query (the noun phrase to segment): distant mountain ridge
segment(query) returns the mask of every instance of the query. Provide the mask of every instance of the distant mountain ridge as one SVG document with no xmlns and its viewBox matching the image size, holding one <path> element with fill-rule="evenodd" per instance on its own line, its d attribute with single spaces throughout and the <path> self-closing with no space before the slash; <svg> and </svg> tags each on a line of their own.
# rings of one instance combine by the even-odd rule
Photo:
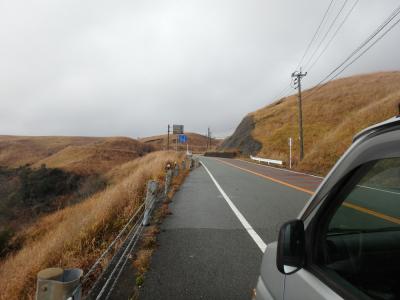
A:
<svg viewBox="0 0 400 300">
<path fill-rule="evenodd" d="M 43 164 L 50 168 L 58 168 L 73 172 L 80 174 L 86 174 L 103 173 L 115 166 L 136 158 L 144 154 L 153 150 L 152 146 L 144 144 L 136 140 L 125 137 L 72 137 L 50 136 L 39 136 L 35 137 L 23 136 L 0 136 L 0 166 L 15 168 L 20 166 L 29 165 L 35 168 L 39 167 Z"/>
<path fill-rule="evenodd" d="M 190 149 L 196 152 L 201 152 L 206 150 L 207 146 L 207 136 L 196 133 L 190 132 L 186 132 L 185 135 L 187 136 Z M 157 149 L 161 150 L 162 149 L 166 149 L 168 137 L 166 133 L 162 135 L 152 136 L 138 139 L 139 141 L 147 145 L 151 145 Z M 177 135 L 170 134 L 170 149 L 175 149 Z M 216 139 L 212 138 L 211 143 L 213 147 L 220 146 L 221 140 Z M 180 150 L 186 149 L 186 145 L 178 145 Z"/>
</svg>

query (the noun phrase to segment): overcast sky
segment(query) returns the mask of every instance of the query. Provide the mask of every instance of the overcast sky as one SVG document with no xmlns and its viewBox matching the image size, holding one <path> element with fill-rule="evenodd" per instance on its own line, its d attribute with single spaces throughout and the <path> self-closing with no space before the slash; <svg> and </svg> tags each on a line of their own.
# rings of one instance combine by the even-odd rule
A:
<svg viewBox="0 0 400 300">
<path fill-rule="evenodd" d="M 290 83 L 290 73 L 294 71 L 331 0 L 196 0 L 138 0 L 116 1 L 40 0 L 36 1 L 2 0 L 0 6 L 0 134 L 41 135 L 129 136 L 137 138 L 164 132 L 168 123 L 184 124 L 186 130 L 204 133 L 209 125 L 215 136 L 225 136 L 233 131 L 244 115 L 269 103 Z M 372 32 L 399 4 L 398 0 L 360 0 L 351 15 L 326 52 L 304 80 L 305 87 L 312 86 L 338 64 Z M 400 24 L 362 58 L 346 71 L 344 75 L 385 70 L 398 70 L 400 66 Z M 335 0 L 330 15 L 332 20 L 345 0 Z M 340 19 L 355 1 L 348 0 Z"/>
</svg>

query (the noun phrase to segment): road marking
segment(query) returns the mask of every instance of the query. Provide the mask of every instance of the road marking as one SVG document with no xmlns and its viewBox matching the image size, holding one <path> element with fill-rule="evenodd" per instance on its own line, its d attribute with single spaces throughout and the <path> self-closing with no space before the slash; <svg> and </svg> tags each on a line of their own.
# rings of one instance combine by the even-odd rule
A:
<svg viewBox="0 0 400 300">
<path fill-rule="evenodd" d="M 343 202 L 343 206 L 345 206 L 353 209 L 373 216 L 396 224 L 400 224 L 400 219 L 378 212 L 369 209 L 352 203 L 347 202 Z M 242 170 L 267 179 L 277 183 L 283 184 L 284 185 L 295 189 L 309 194 L 313 196 L 314 192 L 288 183 L 256 172 L 248 170 L 244 168 L 236 166 L 237 165 L 232 164 L 220 159 L 215 159 L 223 163 Z"/>
<path fill-rule="evenodd" d="M 391 194 L 400 195 L 400 193 L 398 192 L 396 192 L 388 190 L 381 189 L 367 186 L 362 185 L 358 185 L 358 187 L 374 190 L 382 192 L 385 192 Z"/>
<path fill-rule="evenodd" d="M 360 212 L 362 212 L 382 219 L 396 224 L 400 224 L 400 219 L 386 215 L 382 213 L 377 212 L 351 203 L 349 202 L 343 202 L 343 206 L 351 208 Z"/>
<path fill-rule="evenodd" d="M 203 162 L 201 162 L 201 163 L 214 183 L 221 194 L 232 210 L 243 226 L 262 252 L 264 253 L 267 247 L 267 246 L 261 238 L 257 233 L 252 227 L 246 219 L 237 208 L 218 183 L 214 177 Z"/>
<path fill-rule="evenodd" d="M 230 163 L 220 159 L 215 159 L 223 163 L 242 170 L 249 173 L 262 177 L 277 183 L 290 187 L 294 189 L 299 190 L 308 194 L 313 195 L 314 193 L 313 191 L 297 186 L 277 179 L 269 176 L 243 168 Z"/>
<path fill-rule="evenodd" d="M 262 166 L 268 168 L 276 169 L 282 171 L 293 173 L 297 174 L 310 176 L 313 177 L 320 179 L 324 179 L 324 177 L 316 175 L 306 173 L 297 171 L 290 170 L 285 168 L 280 168 L 267 165 L 263 164 L 260 164 L 253 162 L 242 159 L 234 159 L 236 160 L 259 166 Z"/>
</svg>

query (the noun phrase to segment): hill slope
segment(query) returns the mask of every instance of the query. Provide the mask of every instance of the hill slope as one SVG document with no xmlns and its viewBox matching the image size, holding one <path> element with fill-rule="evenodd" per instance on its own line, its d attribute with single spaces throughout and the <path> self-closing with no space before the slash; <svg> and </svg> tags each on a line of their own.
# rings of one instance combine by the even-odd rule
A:
<svg viewBox="0 0 400 300">
<path fill-rule="evenodd" d="M 206 151 L 207 143 L 207 137 L 201 134 L 193 133 L 188 132 L 184 134 L 188 136 L 188 143 L 191 150 L 195 152 L 201 152 Z M 165 133 L 164 135 L 154 136 L 139 139 L 139 141 L 148 145 L 152 145 L 158 149 L 165 149 L 167 144 L 167 136 Z M 170 148 L 175 150 L 176 142 L 176 135 L 170 134 Z M 211 143 L 213 147 L 218 146 L 222 142 L 216 139 L 212 139 Z M 186 149 L 186 145 L 182 145 L 178 144 L 178 148 L 181 150 Z"/>
<path fill-rule="evenodd" d="M 310 95 L 313 89 L 308 90 L 303 93 L 303 118 L 305 157 L 302 162 L 298 164 L 298 130 L 297 95 L 290 96 L 249 114 L 243 120 L 232 136 L 225 140 L 221 147 L 223 149 L 235 148 L 240 150 L 245 154 L 257 154 L 262 157 L 278 159 L 288 162 L 288 138 L 293 136 L 294 144 L 294 160 L 298 169 L 325 175 L 336 161 L 351 143 L 352 137 L 361 129 L 391 117 L 398 113 L 397 105 L 400 99 L 400 72 L 383 72 L 356 76 L 334 80 Z"/>
<path fill-rule="evenodd" d="M 122 137 L 36 137 L 11 136 L 0 136 L 0 166 L 10 167 L 13 168 L 28 164 L 35 168 L 39 167 L 43 164 L 50 168 L 58 168 L 81 174 L 103 173 L 115 166 L 136 158 L 152 150 L 151 146 L 143 144 L 133 139 Z"/>
</svg>

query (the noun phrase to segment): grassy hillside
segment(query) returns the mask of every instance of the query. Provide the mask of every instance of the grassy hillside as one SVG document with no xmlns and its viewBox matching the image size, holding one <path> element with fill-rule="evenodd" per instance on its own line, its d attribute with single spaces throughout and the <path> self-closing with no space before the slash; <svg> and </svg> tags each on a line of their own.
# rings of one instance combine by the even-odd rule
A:
<svg viewBox="0 0 400 300">
<path fill-rule="evenodd" d="M 232 148 L 238 148 L 247 154 L 254 153 L 262 157 L 278 159 L 288 162 L 288 137 L 294 137 L 294 152 L 295 168 L 319 174 L 326 174 L 333 165 L 351 143 L 352 138 L 357 132 L 366 127 L 391 117 L 398 113 L 397 106 L 400 100 L 400 72 L 383 72 L 339 79 L 331 82 L 314 93 L 312 88 L 304 92 L 303 113 L 304 138 L 305 156 L 302 162 L 298 162 L 298 128 L 297 95 L 292 95 L 247 115 L 235 132 L 222 146 L 223 149 Z"/>
<path fill-rule="evenodd" d="M 120 164 L 136 158 L 152 150 L 151 146 L 143 144 L 133 139 L 122 137 L 99 138 L 97 137 L 34 137 L 12 136 L 0 136 L 0 166 L 13 167 L 17 167 L 28 164 L 35 168 L 37 168 L 44 164 L 50 168 L 58 168 L 68 171 L 80 174 L 101 174 Z"/>
<path fill-rule="evenodd" d="M 0 257 L 16 251 L 20 248 L 24 239 L 20 237 L 20 232 L 33 224 L 39 219 L 56 211 L 75 204 L 105 188 L 109 179 L 105 175 L 110 170 L 144 155 L 152 149 L 150 145 L 145 145 L 133 139 L 120 137 L 104 138 L 80 137 L 34 137 L 0 136 Z"/>
<path fill-rule="evenodd" d="M 104 175 L 108 183 L 107 188 L 89 196 L 80 202 L 39 218 L 35 223 L 21 231 L 18 236 L 21 244 L 17 250 L 0 261 L 0 299 L 33 299 L 37 271 L 47 267 L 75 267 L 82 268 L 86 272 L 124 225 L 129 218 L 143 202 L 147 180 L 153 179 L 162 180 L 165 172 L 164 168 L 166 163 L 172 161 L 180 161 L 183 157 L 182 153 L 170 152 L 155 152 L 136 159 L 115 167 Z M 180 176 L 184 176 L 182 171 Z"/>
<path fill-rule="evenodd" d="M 206 151 L 207 143 L 207 137 L 201 134 L 193 133 L 188 132 L 184 134 L 188 136 L 188 143 L 191 151 L 195 152 L 202 152 Z M 167 135 L 153 136 L 139 139 L 139 141 L 148 145 L 152 145 L 158 149 L 166 149 L 167 145 Z M 170 148 L 175 150 L 177 136 L 172 134 L 170 136 Z M 216 139 L 212 139 L 211 143 L 213 148 L 217 146 L 222 142 Z M 187 145 L 182 145 L 178 144 L 178 150 L 185 150 Z"/>
</svg>

